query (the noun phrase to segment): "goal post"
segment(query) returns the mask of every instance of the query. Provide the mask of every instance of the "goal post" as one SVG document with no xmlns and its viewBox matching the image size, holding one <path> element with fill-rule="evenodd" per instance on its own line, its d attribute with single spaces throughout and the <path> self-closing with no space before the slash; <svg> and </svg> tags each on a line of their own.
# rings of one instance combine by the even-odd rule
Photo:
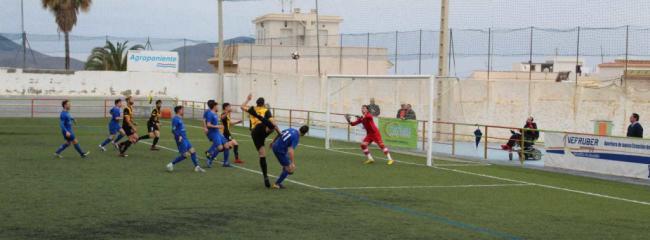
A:
<svg viewBox="0 0 650 240">
<path fill-rule="evenodd" d="M 353 116 L 360 115 L 362 105 L 368 105 L 373 98 L 380 113 L 375 119 L 375 123 L 382 127 L 379 132 L 385 131 L 395 133 L 395 137 L 404 137 L 403 142 L 399 139 L 391 145 L 391 136 L 382 136 L 386 145 L 391 149 L 398 148 L 402 151 L 412 151 L 426 154 L 427 158 L 426 165 L 431 167 L 433 163 L 432 156 L 433 131 L 435 87 L 436 76 L 424 75 L 328 75 L 325 80 L 326 91 L 325 134 L 325 148 L 334 150 L 342 147 L 353 148 L 359 148 L 354 143 L 359 143 L 365 132 L 360 126 L 350 127 L 345 120 L 344 115 L 348 114 Z M 403 118 L 409 112 L 407 119 L 417 116 L 417 120 L 402 120 L 400 113 Z M 402 111 L 402 106 L 409 110 Z"/>
</svg>

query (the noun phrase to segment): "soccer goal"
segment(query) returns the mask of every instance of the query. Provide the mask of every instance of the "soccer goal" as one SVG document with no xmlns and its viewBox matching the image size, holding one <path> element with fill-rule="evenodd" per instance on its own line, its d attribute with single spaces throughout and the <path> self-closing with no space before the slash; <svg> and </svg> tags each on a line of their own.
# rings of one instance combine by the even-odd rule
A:
<svg viewBox="0 0 650 240">
<path fill-rule="evenodd" d="M 349 75 L 329 75 L 326 80 L 326 114 L 325 118 L 326 132 L 325 148 L 332 150 L 359 149 L 359 144 L 367 134 L 362 124 L 355 126 L 350 126 L 345 118 L 350 118 L 353 122 L 362 115 L 362 105 L 369 105 L 369 110 L 386 146 L 392 149 L 398 149 L 402 151 L 425 153 L 427 157 L 427 165 L 432 166 L 432 149 L 426 146 L 432 146 L 432 130 L 434 114 L 435 76 L 405 75 L 365 75 L 361 76 Z"/>
</svg>

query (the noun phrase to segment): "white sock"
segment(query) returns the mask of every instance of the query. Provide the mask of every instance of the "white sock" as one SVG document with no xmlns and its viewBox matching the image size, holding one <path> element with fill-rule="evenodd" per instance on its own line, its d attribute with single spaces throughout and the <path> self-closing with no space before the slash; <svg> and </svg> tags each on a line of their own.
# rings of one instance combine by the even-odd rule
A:
<svg viewBox="0 0 650 240">
<path fill-rule="evenodd" d="M 388 154 L 387 152 L 386 156 L 389 160 L 393 160 L 389 152 Z"/>
<path fill-rule="evenodd" d="M 367 154 L 368 161 L 369 160 L 374 161 L 374 160 L 371 154 Z"/>
</svg>

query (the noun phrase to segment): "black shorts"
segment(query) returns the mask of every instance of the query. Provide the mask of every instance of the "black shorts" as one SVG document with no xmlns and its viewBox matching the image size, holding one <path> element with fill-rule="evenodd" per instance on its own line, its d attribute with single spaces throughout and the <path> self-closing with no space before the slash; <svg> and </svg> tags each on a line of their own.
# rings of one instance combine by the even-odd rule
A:
<svg viewBox="0 0 650 240">
<path fill-rule="evenodd" d="M 124 125 L 122 128 L 124 131 L 126 135 L 126 136 L 130 136 L 134 134 L 135 134 L 135 133 L 131 127 L 127 125 Z"/>
<path fill-rule="evenodd" d="M 251 133 L 252 139 L 257 150 L 261 149 L 260 148 L 264 147 L 266 138 L 270 135 L 270 133 L 266 131 L 266 126 L 263 124 L 258 124 L 252 131 Z"/>
<path fill-rule="evenodd" d="M 223 135 L 228 141 L 232 141 L 233 139 L 231 133 L 229 131 L 225 131 L 223 134 Z"/>
<path fill-rule="evenodd" d="M 157 124 L 153 122 L 148 122 L 147 124 L 147 128 L 149 133 L 156 131 L 159 131 L 159 127 L 158 124 Z"/>
</svg>

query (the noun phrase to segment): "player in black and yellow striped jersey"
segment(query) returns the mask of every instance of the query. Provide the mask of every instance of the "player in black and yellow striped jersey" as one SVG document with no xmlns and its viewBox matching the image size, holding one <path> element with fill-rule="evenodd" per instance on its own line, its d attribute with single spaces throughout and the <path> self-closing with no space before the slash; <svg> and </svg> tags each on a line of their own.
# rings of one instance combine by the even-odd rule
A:
<svg viewBox="0 0 650 240">
<path fill-rule="evenodd" d="M 241 106 L 242 111 L 249 113 L 250 117 L 250 124 L 251 136 L 257 151 L 258 150 L 260 166 L 263 174 L 265 186 L 269 189 L 271 185 L 268 178 L 267 170 L 266 153 L 264 146 L 265 140 L 273 131 L 280 132 L 273 122 L 271 111 L 265 107 L 265 100 L 261 97 L 257 99 L 256 106 L 247 107 L 252 98 L 252 94 L 249 94 L 245 102 Z"/>
<path fill-rule="evenodd" d="M 233 122 L 231 119 L 232 108 L 230 103 L 223 103 L 222 106 L 223 112 L 220 116 L 223 127 L 222 132 L 223 136 L 227 139 L 232 147 L 235 157 L 234 163 L 238 164 L 242 164 L 244 163 L 239 157 L 238 147 L 238 143 L 232 136 L 231 129 L 232 125 L 236 125 L 241 123 L 243 121 L 239 120 Z"/>
<path fill-rule="evenodd" d="M 125 99 L 127 103 L 126 107 L 123 111 L 123 122 L 122 127 L 124 131 L 129 138 L 123 142 L 119 144 L 119 155 L 122 157 L 127 157 L 126 152 L 131 145 L 135 144 L 138 140 L 137 130 L 135 120 L 133 119 L 134 113 L 133 109 L 134 105 L 134 102 L 131 96 L 130 96 Z"/>
<path fill-rule="evenodd" d="M 148 139 L 153 138 L 153 142 L 150 149 L 153 151 L 157 151 L 159 150 L 156 146 L 159 140 L 160 136 L 160 122 L 162 102 L 160 99 L 155 102 L 155 107 L 152 111 L 148 121 L 147 122 L 147 126 L 148 134 L 142 136 L 137 140 L 139 141 L 144 139 Z"/>
</svg>

